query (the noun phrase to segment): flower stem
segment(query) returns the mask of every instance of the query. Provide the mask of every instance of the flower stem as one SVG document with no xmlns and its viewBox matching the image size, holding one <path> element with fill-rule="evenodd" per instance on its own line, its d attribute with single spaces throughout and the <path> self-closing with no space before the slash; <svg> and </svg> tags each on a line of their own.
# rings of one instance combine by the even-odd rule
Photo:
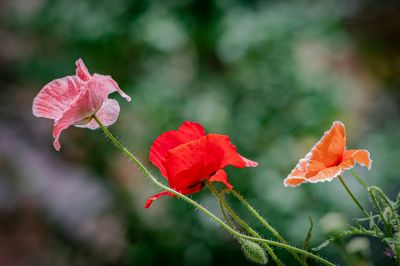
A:
<svg viewBox="0 0 400 266">
<path fill-rule="evenodd" d="M 93 117 L 103 132 L 129 159 L 136 164 L 146 177 L 150 178 L 150 181 L 160 188 L 169 192 L 173 194 L 192 205 L 202 212 L 211 219 L 218 223 L 220 226 L 233 235 L 237 237 L 245 239 L 259 243 L 265 243 L 270 245 L 277 246 L 284 248 L 288 250 L 302 254 L 306 256 L 314 259 L 326 265 L 335 266 L 334 264 L 316 255 L 301 249 L 291 246 L 287 244 L 270 240 L 253 237 L 242 234 L 233 229 L 219 218 L 209 211 L 204 207 L 195 201 L 188 197 L 166 186 L 157 180 L 144 166 L 132 153 L 121 144 L 101 122 L 95 115 Z"/>
<path fill-rule="evenodd" d="M 250 212 L 257 220 L 266 227 L 266 229 L 270 231 L 275 237 L 283 243 L 287 243 L 287 242 L 270 224 L 252 207 L 241 194 L 232 189 L 224 190 L 233 194 Z M 303 265 L 303 260 L 296 254 L 297 253 L 291 252 L 297 261 Z M 225 193 L 224 191 L 221 192 Z"/>
<path fill-rule="evenodd" d="M 213 185 L 208 181 L 206 181 L 206 183 L 212 192 L 217 198 L 220 204 L 222 214 L 223 213 L 225 213 L 225 209 L 229 212 L 230 216 L 237 222 L 249 233 L 255 237 L 260 238 L 260 235 L 245 222 L 240 218 L 224 200 L 220 195 Z M 272 259 L 276 262 L 277 265 L 284 266 L 284 265 L 279 259 L 269 245 L 265 243 L 261 243 L 261 244 L 270 255 Z M 224 214 L 225 218 L 227 217 Z"/>
<path fill-rule="evenodd" d="M 350 171 L 351 175 L 353 175 L 353 176 L 362 187 L 367 190 L 368 188 L 368 187 L 364 180 L 352 169 Z"/>
<path fill-rule="evenodd" d="M 379 215 L 381 218 L 382 223 L 383 223 L 386 235 L 388 236 L 392 235 L 391 228 L 390 224 L 386 221 L 386 219 L 383 214 L 380 206 L 379 205 L 378 201 L 372 189 L 369 189 L 368 191 L 375 206 L 377 210 Z"/>
<path fill-rule="evenodd" d="M 379 187 L 374 186 L 370 186 L 369 188 L 368 186 L 368 190 L 372 196 L 372 191 L 373 191 L 377 192 L 386 204 L 391 210 L 395 219 L 396 224 L 397 228 L 400 228 L 400 225 L 399 220 L 397 216 L 397 213 L 394 207 L 393 208 L 393 204 L 391 201 L 383 192 Z"/>
<path fill-rule="evenodd" d="M 367 218 L 370 218 L 369 214 L 366 211 L 355 197 L 353 193 L 350 190 L 346 184 L 340 174 L 338 177 L 344 187 L 352 199 L 358 207 L 364 214 Z"/>
</svg>

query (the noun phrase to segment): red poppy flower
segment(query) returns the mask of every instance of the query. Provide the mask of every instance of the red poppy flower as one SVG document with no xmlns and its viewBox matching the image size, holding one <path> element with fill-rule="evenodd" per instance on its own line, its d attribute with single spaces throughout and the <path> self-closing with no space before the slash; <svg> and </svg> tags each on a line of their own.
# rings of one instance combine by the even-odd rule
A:
<svg viewBox="0 0 400 266">
<path fill-rule="evenodd" d="M 105 126 L 109 126 L 117 120 L 120 109 L 118 102 L 112 99 L 108 99 L 109 94 L 116 91 L 123 97 L 130 101 L 130 97 L 123 92 L 115 81 L 111 77 L 97 74 L 91 75 L 81 59 L 76 60 L 76 75 L 62 78 L 54 80 L 44 86 L 34 100 L 32 109 L 35 116 L 48 118 L 54 120 L 54 128 L 53 132 L 54 142 L 54 148 L 58 151 L 61 147 L 58 139 L 62 131 L 72 125 L 93 129 L 100 127 L 92 117 L 94 113 Z"/>
<path fill-rule="evenodd" d="M 236 147 L 231 143 L 229 137 L 225 135 L 215 134 L 205 134 L 204 128 L 198 123 L 186 121 L 181 125 L 177 131 L 173 130 L 161 134 L 154 142 L 150 150 L 150 161 L 159 169 L 161 173 L 168 181 L 170 187 L 183 194 L 192 194 L 201 190 L 204 185 L 204 181 L 219 182 L 224 184 L 229 188 L 233 187 L 228 181 L 227 175 L 223 168 L 229 165 L 239 168 L 250 167 L 254 167 L 258 164 L 243 157 L 236 151 Z M 164 195 L 175 196 L 166 191 L 155 195 L 147 200 L 145 208 L 149 208 L 153 201 Z"/>
<path fill-rule="evenodd" d="M 369 152 L 365 150 L 346 150 L 346 133 L 344 124 L 339 121 L 335 121 L 331 127 L 304 158 L 299 161 L 297 165 L 290 174 L 284 181 L 284 185 L 294 187 L 306 182 L 314 183 L 319 182 L 330 181 L 344 171 L 353 168 L 357 163 L 370 169 L 372 161 Z"/>
</svg>

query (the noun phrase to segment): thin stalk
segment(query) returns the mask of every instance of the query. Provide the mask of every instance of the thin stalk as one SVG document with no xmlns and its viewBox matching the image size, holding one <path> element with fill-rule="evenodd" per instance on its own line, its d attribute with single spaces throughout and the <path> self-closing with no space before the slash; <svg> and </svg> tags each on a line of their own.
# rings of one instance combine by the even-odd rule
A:
<svg viewBox="0 0 400 266">
<path fill-rule="evenodd" d="M 352 199 L 359 208 L 364 214 L 367 218 L 371 217 L 369 215 L 359 202 L 355 197 L 346 184 L 340 174 L 338 177 L 344 187 Z"/>
<path fill-rule="evenodd" d="M 374 190 L 368 190 L 374 204 L 376 208 L 384 226 L 385 231 L 386 235 L 392 235 L 391 231 L 391 227 L 389 223 L 386 220 L 383 214 L 376 197 L 373 191 Z"/>
<path fill-rule="evenodd" d="M 219 218 L 209 211 L 204 207 L 195 201 L 188 197 L 166 186 L 157 180 L 144 166 L 138 159 L 117 140 L 104 126 L 98 118 L 94 115 L 93 117 L 103 132 L 129 159 L 136 164 L 146 177 L 148 177 L 151 182 L 160 188 L 169 192 L 173 194 L 192 205 L 202 212 L 208 217 L 216 222 L 223 228 L 234 236 L 252 241 L 259 243 L 266 243 L 270 245 L 277 246 L 287 249 L 287 250 L 299 253 L 316 260 L 326 265 L 335 266 L 334 264 L 316 255 L 306 251 L 289 245 L 284 243 L 253 237 L 242 234 L 233 229 Z"/>
<path fill-rule="evenodd" d="M 257 220 L 262 224 L 279 240 L 283 243 L 287 243 L 287 241 L 269 224 L 252 206 L 248 203 L 244 197 L 234 190 L 232 189 L 228 189 L 230 190 L 224 190 L 231 193 L 244 205 Z M 294 257 L 298 261 L 303 265 L 303 260 L 295 253 L 291 252 Z"/>
<path fill-rule="evenodd" d="M 353 170 L 350 170 L 351 175 L 353 175 L 353 176 L 357 181 L 364 189 L 368 190 L 368 187 L 364 180 L 357 174 L 355 170 L 351 169 Z"/>
<path fill-rule="evenodd" d="M 212 186 L 210 182 L 206 181 L 208 186 L 211 191 L 217 198 L 219 202 L 221 212 L 227 223 L 233 228 L 235 228 L 235 226 L 231 220 L 228 216 L 225 210 L 223 202 L 220 197 L 218 193 L 214 187 L 215 186 Z"/>
<path fill-rule="evenodd" d="M 226 212 L 223 210 L 226 209 L 229 213 L 232 218 L 238 223 L 247 231 L 252 235 L 255 237 L 260 238 L 260 235 L 245 222 L 239 217 L 223 199 L 219 194 L 215 188 L 210 182 L 206 181 L 206 183 L 209 188 L 219 201 L 221 209 L 222 212 Z M 276 262 L 277 265 L 284 266 L 284 265 L 279 259 L 269 245 L 265 243 L 261 243 L 261 244 L 270 255 L 272 259 Z"/>
</svg>

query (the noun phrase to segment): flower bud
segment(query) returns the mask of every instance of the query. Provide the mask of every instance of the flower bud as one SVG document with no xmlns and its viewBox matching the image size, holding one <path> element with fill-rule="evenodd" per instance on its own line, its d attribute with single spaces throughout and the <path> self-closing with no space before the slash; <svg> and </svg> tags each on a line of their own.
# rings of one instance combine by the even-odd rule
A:
<svg viewBox="0 0 400 266">
<path fill-rule="evenodd" d="M 243 253 L 249 261 L 253 262 L 254 263 L 262 265 L 266 265 L 268 262 L 268 258 L 264 250 L 259 244 L 249 240 L 245 239 L 240 239 L 239 242 L 241 245 Z"/>
</svg>

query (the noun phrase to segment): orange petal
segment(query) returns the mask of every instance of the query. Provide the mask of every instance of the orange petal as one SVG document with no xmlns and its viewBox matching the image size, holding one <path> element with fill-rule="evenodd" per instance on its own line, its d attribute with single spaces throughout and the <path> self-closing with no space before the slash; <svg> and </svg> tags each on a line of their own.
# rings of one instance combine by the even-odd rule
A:
<svg viewBox="0 0 400 266">
<path fill-rule="evenodd" d="M 334 178 L 342 173 L 343 169 L 343 167 L 341 166 L 334 166 L 322 170 L 320 171 L 315 175 L 309 178 L 307 178 L 307 181 L 313 183 L 321 182 L 330 181 Z"/>
<path fill-rule="evenodd" d="M 330 129 L 324 133 L 324 135 L 316 145 L 312 148 L 310 152 L 306 157 L 308 163 L 306 168 L 307 176 L 313 176 L 325 168 L 336 166 L 341 160 L 343 156 L 345 150 L 346 144 L 346 136 L 345 127 L 343 123 L 339 121 L 335 121 Z"/>
<path fill-rule="evenodd" d="M 296 166 L 291 172 L 288 177 L 284 180 L 284 185 L 286 186 L 290 186 L 294 187 L 299 185 L 306 181 L 305 174 L 306 176 L 306 166 L 307 162 L 304 158 L 300 160 Z"/>
<path fill-rule="evenodd" d="M 349 160 L 354 160 L 354 165 L 356 161 L 358 163 L 360 164 L 360 165 L 368 168 L 368 170 L 370 170 L 372 162 L 372 161 L 370 158 L 370 153 L 366 150 L 350 150 L 346 151 L 343 157 L 343 162 L 345 162 Z"/>
</svg>

